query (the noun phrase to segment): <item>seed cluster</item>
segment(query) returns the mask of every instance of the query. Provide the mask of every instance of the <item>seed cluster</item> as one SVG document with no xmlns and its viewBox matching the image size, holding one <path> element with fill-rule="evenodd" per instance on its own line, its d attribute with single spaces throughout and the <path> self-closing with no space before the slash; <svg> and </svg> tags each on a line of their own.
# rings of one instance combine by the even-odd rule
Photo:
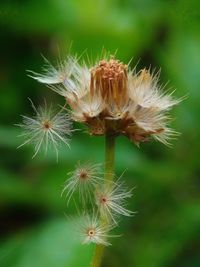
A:
<svg viewBox="0 0 200 267">
<path fill-rule="evenodd" d="M 31 101 L 35 114 L 33 118 L 23 116 L 23 122 L 20 126 L 24 129 L 25 142 L 21 146 L 31 143 L 35 145 L 35 156 L 44 144 L 46 152 L 49 145 L 52 145 L 57 154 L 60 142 L 63 142 L 69 146 L 68 138 L 72 132 L 72 126 L 71 119 L 84 124 L 88 126 L 90 135 L 106 135 L 113 138 L 119 135 L 127 136 L 132 142 L 138 145 L 142 142 L 150 140 L 151 137 L 169 146 L 169 139 L 176 135 L 176 132 L 169 128 L 169 110 L 181 101 L 173 99 L 172 94 L 168 95 L 159 84 L 159 73 L 155 74 L 150 73 L 150 70 L 142 69 L 137 73 L 128 66 L 112 56 L 105 57 L 94 65 L 89 67 L 84 62 L 81 66 L 76 58 L 69 56 L 67 59 L 59 63 L 57 69 L 45 59 L 46 64 L 43 75 L 35 72 L 29 72 L 31 77 L 38 81 L 47 85 L 54 91 L 64 97 L 70 108 L 70 116 L 65 114 L 62 109 L 59 113 L 55 113 L 45 105 L 37 110 Z M 66 196 L 68 205 L 73 197 L 78 194 L 78 200 L 84 212 L 79 226 L 81 239 L 83 243 L 93 243 L 105 245 L 111 245 L 108 241 L 110 231 L 118 225 L 120 216 L 132 216 L 134 213 L 126 208 L 126 200 L 132 196 L 132 190 L 127 190 L 121 180 L 113 182 L 104 181 L 105 174 L 100 170 L 100 165 L 88 163 L 82 164 L 79 162 L 76 166 L 74 171 L 68 173 L 69 177 L 66 182 L 62 193 Z"/>
<path fill-rule="evenodd" d="M 149 70 L 143 69 L 137 73 L 128 66 L 118 60 L 113 56 L 105 57 L 94 65 L 89 67 L 84 63 L 80 65 L 77 59 L 70 56 L 60 64 L 56 70 L 50 63 L 48 68 L 44 74 L 38 74 L 33 71 L 31 76 L 38 81 L 46 84 L 53 90 L 64 97 L 71 109 L 71 115 L 74 120 L 83 123 L 88 126 L 90 135 L 103 135 L 108 134 L 116 136 L 123 135 L 127 137 L 137 145 L 152 138 L 165 144 L 170 145 L 169 140 L 174 137 L 177 133 L 169 128 L 169 124 L 170 118 L 168 113 L 170 109 L 181 101 L 173 99 L 172 94 L 168 95 L 159 84 L 159 73 L 151 74 Z"/>
<path fill-rule="evenodd" d="M 64 194 L 68 199 L 68 205 L 72 197 L 78 195 L 79 203 L 79 207 L 82 207 L 83 213 L 83 221 L 80 222 L 85 227 L 78 225 L 78 227 L 82 229 L 81 235 L 83 238 L 82 243 L 88 243 L 92 242 L 97 243 L 107 242 L 107 238 L 109 237 L 109 231 L 118 225 L 119 219 L 121 215 L 128 216 L 132 216 L 133 212 L 125 208 L 126 204 L 126 200 L 132 196 L 132 190 L 127 190 L 124 185 L 124 184 L 118 181 L 113 182 L 109 182 L 108 188 L 104 183 L 103 177 L 101 177 L 105 175 L 100 171 L 100 165 L 87 163 L 83 164 L 78 163 L 75 170 L 69 173 L 69 177 L 66 181 L 62 194 Z M 85 221 L 85 216 L 87 220 L 85 223 L 82 222 Z M 77 199 L 76 197 L 73 199 Z"/>
</svg>

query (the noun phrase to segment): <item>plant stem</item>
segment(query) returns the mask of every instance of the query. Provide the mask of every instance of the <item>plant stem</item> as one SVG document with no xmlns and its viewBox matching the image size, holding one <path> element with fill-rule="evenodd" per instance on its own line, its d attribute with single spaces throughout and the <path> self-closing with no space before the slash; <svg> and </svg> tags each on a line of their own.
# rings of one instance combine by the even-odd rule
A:
<svg viewBox="0 0 200 267">
<path fill-rule="evenodd" d="M 105 140 L 105 178 L 104 178 L 106 183 L 108 180 L 109 182 L 113 180 L 114 172 L 114 168 L 115 150 L 115 138 L 114 136 L 106 135 Z"/>
<path fill-rule="evenodd" d="M 105 172 L 104 181 L 109 187 L 109 183 L 113 180 L 114 172 L 114 167 L 115 149 L 115 137 L 108 134 L 105 137 Z M 100 267 L 101 265 L 102 260 L 104 252 L 105 247 L 106 246 L 98 244 L 100 245 L 96 245 L 92 262 L 90 267 Z"/>
</svg>

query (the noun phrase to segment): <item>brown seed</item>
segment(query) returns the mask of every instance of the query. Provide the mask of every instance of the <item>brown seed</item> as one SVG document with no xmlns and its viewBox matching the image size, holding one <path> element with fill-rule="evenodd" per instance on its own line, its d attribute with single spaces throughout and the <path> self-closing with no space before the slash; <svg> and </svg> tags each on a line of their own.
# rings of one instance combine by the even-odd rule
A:
<svg viewBox="0 0 200 267">
<path fill-rule="evenodd" d="M 43 124 L 43 128 L 47 130 L 50 129 L 51 125 L 52 124 L 48 121 L 44 121 Z"/>
</svg>

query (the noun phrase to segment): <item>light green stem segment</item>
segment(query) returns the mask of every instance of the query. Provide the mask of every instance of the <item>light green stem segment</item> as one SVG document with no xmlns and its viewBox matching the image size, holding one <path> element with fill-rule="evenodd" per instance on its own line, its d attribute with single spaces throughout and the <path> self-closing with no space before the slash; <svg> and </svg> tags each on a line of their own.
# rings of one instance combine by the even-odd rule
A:
<svg viewBox="0 0 200 267">
<path fill-rule="evenodd" d="M 104 252 L 104 247 L 105 249 L 104 245 L 96 245 L 93 258 L 90 267 L 100 267 L 102 260 Z"/>
<path fill-rule="evenodd" d="M 104 180 L 108 187 L 109 185 L 109 183 L 113 180 L 114 172 L 114 167 L 115 149 L 115 137 L 110 135 L 106 135 L 105 140 L 105 173 Z M 92 262 L 91 263 L 90 267 L 100 267 L 101 265 L 102 260 L 104 252 L 105 246 L 103 245 L 96 245 Z"/>
</svg>

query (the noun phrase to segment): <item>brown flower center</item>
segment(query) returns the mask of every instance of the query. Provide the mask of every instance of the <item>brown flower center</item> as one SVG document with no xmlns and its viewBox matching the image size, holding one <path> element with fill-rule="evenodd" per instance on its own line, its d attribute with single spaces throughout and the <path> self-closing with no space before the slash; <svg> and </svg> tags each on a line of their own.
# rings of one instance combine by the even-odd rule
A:
<svg viewBox="0 0 200 267">
<path fill-rule="evenodd" d="M 81 170 L 79 175 L 81 180 L 84 180 L 88 178 L 88 174 L 86 170 Z"/>
<path fill-rule="evenodd" d="M 89 229 L 87 233 L 89 235 L 87 236 L 93 237 L 95 234 L 95 230 L 93 229 Z"/>
<path fill-rule="evenodd" d="M 48 121 L 44 121 L 42 124 L 44 129 L 47 130 L 49 130 L 51 127 L 51 123 Z"/>
<path fill-rule="evenodd" d="M 95 92 L 100 93 L 100 95 L 106 100 L 112 101 L 114 100 L 117 104 L 124 100 L 124 96 L 125 98 L 127 94 L 127 66 L 124 64 L 113 58 L 112 57 L 109 61 L 103 60 L 100 61 L 96 68 L 92 69 L 91 74 L 91 86 L 90 88 L 92 96 Z"/>
<path fill-rule="evenodd" d="M 100 203 L 102 204 L 106 204 L 107 200 L 108 199 L 104 196 L 103 195 L 100 199 Z"/>
</svg>

